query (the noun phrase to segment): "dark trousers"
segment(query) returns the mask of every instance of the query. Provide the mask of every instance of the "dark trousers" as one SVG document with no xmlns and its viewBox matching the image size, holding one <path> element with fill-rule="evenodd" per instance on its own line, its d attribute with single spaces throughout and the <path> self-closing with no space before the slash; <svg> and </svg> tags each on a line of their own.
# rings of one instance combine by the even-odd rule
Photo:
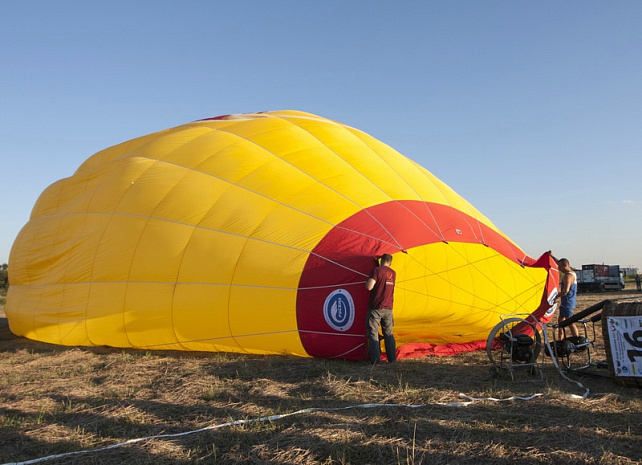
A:
<svg viewBox="0 0 642 465">
<path fill-rule="evenodd" d="M 366 334 L 368 341 L 369 358 L 372 363 L 378 363 L 381 359 L 381 354 L 379 338 L 379 327 L 381 327 L 384 338 L 385 349 L 388 360 L 391 363 L 396 361 L 396 345 L 393 333 L 393 329 L 394 323 L 392 309 L 369 309 L 366 321 Z"/>
</svg>

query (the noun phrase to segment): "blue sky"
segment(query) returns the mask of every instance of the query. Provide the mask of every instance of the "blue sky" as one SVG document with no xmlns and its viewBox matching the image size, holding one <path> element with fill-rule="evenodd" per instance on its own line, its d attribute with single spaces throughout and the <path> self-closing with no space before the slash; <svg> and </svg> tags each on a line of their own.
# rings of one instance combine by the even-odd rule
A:
<svg viewBox="0 0 642 465">
<path fill-rule="evenodd" d="M 369 133 L 426 167 L 479 209 L 527 253 L 534 257 L 551 248 L 557 256 L 567 256 L 573 265 L 603 263 L 642 267 L 642 1 L 611 1 L 364 1 L 34 1 L 6 0 L 0 1 L 0 156 L 2 179 L 0 195 L 0 263 L 8 262 L 10 247 L 39 195 L 49 184 L 69 175 L 90 155 L 115 143 L 198 119 L 231 113 L 291 109 L 309 112 L 348 124 Z"/>
</svg>

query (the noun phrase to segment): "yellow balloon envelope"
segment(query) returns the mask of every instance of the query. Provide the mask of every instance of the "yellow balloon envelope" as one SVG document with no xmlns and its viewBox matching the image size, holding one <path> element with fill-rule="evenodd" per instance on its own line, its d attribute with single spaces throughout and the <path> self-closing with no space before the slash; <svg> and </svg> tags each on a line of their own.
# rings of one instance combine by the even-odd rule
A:
<svg viewBox="0 0 642 465">
<path fill-rule="evenodd" d="M 368 293 L 364 285 L 376 255 L 390 252 L 397 275 L 394 310 L 395 330 L 401 358 L 446 348 L 449 352 L 478 348 L 503 314 L 532 313 L 545 320 L 554 311 L 551 297 L 558 279 L 549 254 L 533 260 L 460 196 L 422 167 L 376 139 L 354 128 L 304 112 L 281 111 L 227 116 L 193 122 L 122 143 L 93 155 L 70 177 L 53 184 L 42 193 L 28 222 L 14 243 L 10 258 L 10 287 L 5 310 L 13 333 L 54 344 L 270 354 L 366 359 L 365 332 Z"/>
</svg>

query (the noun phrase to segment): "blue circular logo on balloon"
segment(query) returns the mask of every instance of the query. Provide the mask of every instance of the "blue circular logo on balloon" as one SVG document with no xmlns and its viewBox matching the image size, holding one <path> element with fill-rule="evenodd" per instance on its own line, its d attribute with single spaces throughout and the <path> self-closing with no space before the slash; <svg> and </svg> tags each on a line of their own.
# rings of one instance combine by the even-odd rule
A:
<svg viewBox="0 0 642 465">
<path fill-rule="evenodd" d="M 355 316 L 355 307 L 352 297 L 349 292 L 343 289 L 338 289 L 329 294 L 325 300 L 323 310 L 325 320 L 330 327 L 338 331 L 347 331 L 353 325 Z"/>
</svg>

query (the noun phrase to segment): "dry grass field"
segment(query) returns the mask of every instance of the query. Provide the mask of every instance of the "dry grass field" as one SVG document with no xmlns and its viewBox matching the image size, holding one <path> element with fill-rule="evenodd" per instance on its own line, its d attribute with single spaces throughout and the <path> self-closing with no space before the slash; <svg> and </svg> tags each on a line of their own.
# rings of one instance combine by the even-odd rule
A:
<svg viewBox="0 0 642 465">
<path fill-rule="evenodd" d="M 91 450 L 41 462 L 51 464 L 178 464 L 182 463 L 349 464 L 630 464 L 642 461 L 642 394 L 639 389 L 617 385 L 608 377 L 575 378 L 591 391 L 587 399 L 570 398 L 585 393 L 581 387 L 561 377 L 548 358 L 543 364 L 544 381 L 524 375 L 514 382 L 507 376 L 491 379 L 487 354 L 480 352 L 448 357 L 405 360 L 393 365 L 372 366 L 368 363 L 270 356 L 139 351 L 101 348 L 67 348 L 35 342 L 13 336 L 0 309 L 0 463 L 26 461 L 57 454 Z M 637 298 L 639 294 L 629 291 L 618 293 L 581 295 L 578 311 L 605 298 Z M 477 401 L 464 406 L 450 405 L 465 400 L 459 393 L 482 399 L 542 394 L 530 400 Z M 599 329 L 592 355 L 598 362 L 606 359 Z M 311 408 L 320 410 L 261 421 L 254 420 Z M 97 450 L 138 438 L 150 438 L 109 449 Z M 366 408 L 361 404 L 408 404 L 416 407 L 386 405 Z M 180 436 L 176 435 L 203 428 L 207 430 Z"/>
</svg>

